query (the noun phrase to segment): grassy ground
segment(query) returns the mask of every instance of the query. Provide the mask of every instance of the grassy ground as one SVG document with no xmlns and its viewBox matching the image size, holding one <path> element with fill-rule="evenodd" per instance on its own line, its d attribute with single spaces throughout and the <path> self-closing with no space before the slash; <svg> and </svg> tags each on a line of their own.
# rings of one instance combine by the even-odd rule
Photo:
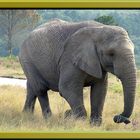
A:
<svg viewBox="0 0 140 140">
<path fill-rule="evenodd" d="M 51 107 L 53 114 L 53 116 L 46 121 L 42 117 L 40 106 L 37 99 L 37 102 L 35 108 L 35 112 L 33 116 L 29 114 L 23 114 L 22 111 L 26 95 L 26 91 L 24 88 L 5 85 L 6 86 L 0 86 L 0 131 L 32 131 L 38 131 L 42 132 L 46 131 L 48 132 L 55 131 L 86 131 L 90 132 L 99 131 L 140 131 L 140 111 L 139 107 L 140 99 L 140 72 L 138 72 L 138 79 L 136 99 L 134 111 L 131 117 L 131 124 L 127 125 L 123 124 L 115 124 L 113 121 L 114 114 L 115 115 L 122 112 L 123 106 L 123 97 L 121 83 L 113 76 L 109 74 L 109 81 L 108 92 L 104 108 L 103 117 L 103 124 L 99 127 L 91 127 L 89 124 L 90 109 L 89 92 L 89 88 L 84 88 L 84 103 L 89 117 L 85 121 L 81 120 L 74 120 L 73 118 L 69 119 L 64 119 L 63 115 L 66 109 L 69 109 L 69 105 L 67 103 L 58 93 L 50 91 L 49 95 Z M 0 75 L 4 75 L 18 77 L 24 77 L 24 75 L 17 58 L 13 58 L 9 62 L 9 58 L 0 58 Z"/>
<path fill-rule="evenodd" d="M 88 117 L 86 121 L 70 119 L 65 120 L 63 115 L 66 109 L 70 109 L 67 103 L 58 93 L 50 91 L 49 94 L 50 102 L 53 115 L 48 121 L 45 121 L 42 117 L 40 106 L 38 102 L 38 100 L 35 108 L 35 112 L 33 116 L 21 113 L 24 103 L 26 94 L 26 90 L 20 87 L 8 86 L 0 86 L 0 131 L 41 131 L 39 132 L 48 131 L 46 132 L 57 131 L 122 131 L 139 131 L 140 129 L 140 111 L 139 107 L 140 99 L 140 83 L 138 83 L 135 106 L 133 114 L 131 117 L 131 121 L 132 123 L 128 125 L 122 124 L 115 124 L 113 121 L 113 116 L 119 113 L 121 113 L 123 106 L 123 98 L 121 86 L 120 82 L 117 81 L 115 77 L 111 76 L 110 76 L 108 93 L 106 99 L 103 115 L 103 124 L 99 127 L 91 127 L 89 124 L 90 107 L 89 96 L 89 89 L 87 88 L 84 89 L 84 102 L 88 113 Z"/>
</svg>

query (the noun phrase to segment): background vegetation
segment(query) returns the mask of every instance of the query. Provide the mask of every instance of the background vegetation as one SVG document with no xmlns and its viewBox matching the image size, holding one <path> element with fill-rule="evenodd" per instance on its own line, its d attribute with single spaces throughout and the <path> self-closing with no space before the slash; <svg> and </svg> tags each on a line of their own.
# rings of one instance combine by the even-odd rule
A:
<svg viewBox="0 0 140 140">
<path fill-rule="evenodd" d="M 0 10 L 0 56 L 18 55 L 19 49 L 21 45 L 24 40 L 33 29 L 37 26 L 50 20 L 55 18 L 59 18 L 63 20 L 72 21 L 76 21 L 76 22 L 80 21 L 89 20 L 94 20 L 107 24 L 120 26 L 126 29 L 128 32 L 135 46 L 135 50 L 137 66 L 140 66 L 140 10 L 88 10 L 68 10 L 64 9 L 66 10 Z"/>
</svg>

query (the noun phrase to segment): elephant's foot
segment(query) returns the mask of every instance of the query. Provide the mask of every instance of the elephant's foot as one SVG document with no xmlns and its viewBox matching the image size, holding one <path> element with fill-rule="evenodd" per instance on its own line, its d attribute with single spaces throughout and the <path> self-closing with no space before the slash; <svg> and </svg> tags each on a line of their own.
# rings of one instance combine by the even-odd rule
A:
<svg viewBox="0 0 140 140">
<path fill-rule="evenodd" d="M 115 118 L 113 119 L 115 123 L 122 123 L 129 124 L 130 122 L 130 120 L 126 117 L 125 117 L 120 114 L 121 115 L 117 115 L 113 117 Z"/>
<path fill-rule="evenodd" d="M 68 110 L 66 110 L 64 114 L 64 118 L 69 118 L 73 116 L 74 115 L 72 110 L 70 109 Z"/>
<path fill-rule="evenodd" d="M 34 118 L 34 114 L 32 110 L 28 108 L 24 108 L 22 111 L 22 117 L 28 120 L 33 120 Z"/>
<path fill-rule="evenodd" d="M 76 119 L 84 119 L 88 116 L 87 115 L 84 111 L 84 113 L 82 112 L 74 113 L 70 108 L 68 111 L 67 109 L 64 115 L 65 118 L 69 118 L 74 117 Z"/>
<path fill-rule="evenodd" d="M 33 108 L 25 106 L 22 111 L 22 113 L 27 114 L 33 114 L 34 110 Z"/>
<path fill-rule="evenodd" d="M 52 116 L 52 112 L 50 111 L 45 111 L 47 112 L 42 112 L 44 119 L 46 120 Z"/>
<path fill-rule="evenodd" d="M 90 119 L 90 122 L 91 126 L 100 126 L 102 123 L 102 118 L 100 117 L 94 117 Z"/>
</svg>

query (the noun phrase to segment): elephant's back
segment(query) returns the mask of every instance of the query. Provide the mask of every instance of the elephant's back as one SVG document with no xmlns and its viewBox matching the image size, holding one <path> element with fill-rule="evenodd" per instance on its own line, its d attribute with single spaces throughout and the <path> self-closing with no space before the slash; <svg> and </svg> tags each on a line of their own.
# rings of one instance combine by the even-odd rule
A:
<svg viewBox="0 0 140 140">
<path fill-rule="evenodd" d="M 38 52 L 42 54 L 41 56 L 44 56 L 51 55 L 51 59 L 53 57 L 55 60 L 57 62 L 63 51 L 65 46 L 65 44 L 67 41 L 71 36 L 74 33 L 81 28 L 83 28 L 87 26 L 98 26 L 103 25 L 99 23 L 94 21 L 78 22 L 79 23 L 73 22 L 67 22 L 62 20 L 56 19 L 55 19 L 40 26 L 35 29 L 30 35 L 29 39 L 31 43 L 32 44 L 28 46 L 30 46 L 32 50 L 31 52 L 33 52 L 34 49 L 34 53 L 32 54 L 38 54 Z M 31 53 L 30 55 L 32 55 Z M 35 57 L 34 55 L 33 57 Z"/>
<path fill-rule="evenodd" d="M 67 22 L 62 20 L 56 19 L 41 25 L 31 32 L 29 36 L 25 42 L 28 42 L 28 46 L 27 50 L 31 58 L 34 58 L 32 59 L 39 57 L 38 54 L 38 53 L 42 55 L 39 56 L 46 56 L 51 54 L 51 57 L 55 57 L 55 54 L 57 54 L 55 59 L 58 60 L 63 50 L 64 50 L 65 44 L 67 41 L 71 36 L 74 33 L 81 28 L 83 28 L 87 26 L 99 26 L 103 25 L 99 23 L 94 21 L 78 22 Z"/>
</svg>

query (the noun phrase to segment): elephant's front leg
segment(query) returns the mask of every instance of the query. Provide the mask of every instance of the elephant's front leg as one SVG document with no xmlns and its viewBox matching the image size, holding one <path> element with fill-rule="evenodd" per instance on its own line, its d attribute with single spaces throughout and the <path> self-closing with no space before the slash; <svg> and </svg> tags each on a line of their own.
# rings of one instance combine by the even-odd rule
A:
<svg viewBox="0 0 140 140">
<path fill-rule="evenodd" d="M 68 69 L 68 70 L 62 72 L 62 75 L 60 75 L 59 87 L 59 91 L 61 92 L 62 97 L 66 98 L 65 99 L 69 104 L 72 110 L 73 111 L 68 111 L 70 112 L 77 118 L 85 118 L 87 116 L 83 101 L 83 75 L 82 75 L 76 71 L 72 71 Z"/>
<path fill-rule="evenodd" d="M 102 122 L 102 114 L 104 103 L 107 90 L 107 80 L 108 78 L 107 73 L 101 80 L 97 82 L 92 86 L 91 87 L 90 99 L 91 105 L 91 114 L 90 121 L 92 125 L 95 125 L 100 126 L 100 125 Z"/>
</svg>

